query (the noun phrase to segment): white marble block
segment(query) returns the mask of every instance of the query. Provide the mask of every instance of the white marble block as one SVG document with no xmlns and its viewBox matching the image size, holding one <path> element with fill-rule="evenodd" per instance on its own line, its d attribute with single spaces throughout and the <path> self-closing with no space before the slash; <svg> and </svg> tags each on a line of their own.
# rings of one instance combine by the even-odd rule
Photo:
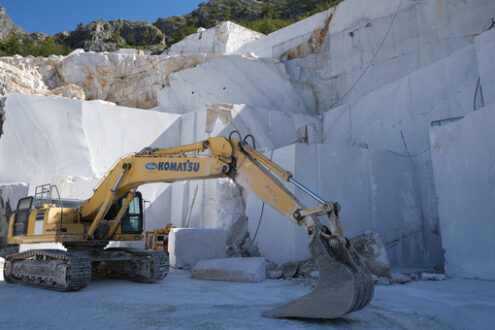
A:
<svg viewBox="0 0 495 330">
<path fill-rule="evenodd" d="M 229 258 L 205 260 L 198 262 L 192 271 L 192 277 L 197 279 L 226 281 L 243 282 L 262 282 L 265 278 L 265 273 L 266 261 L 264 257 L 240 258 Z"/>
<path fill-rule="evenodd" d="M 226 243 L 227 235 L 225 231 L 217 229 L 197 229 L 175 228 L 170 232 L 169 239 L 169 252 L 170 266 L 174 268 L 190 269 L 194 267 L 199 261 L 226 257 Z"/>
<path fill-rule="evenodd" d="M 265 36 L 263 34 L 246 28 L 242 26 L 229 21 L 225 21 L 220 23 L 214 27 L 207 29 L 199 28 L 197 33 L 188 36 L 182 40 L 172 45 L 166 52 L 169 55 L 194 54 L 202 53 L 227 54 L 231 54 L 237 51 L 242 46 L 247 43 L 258 39 Z"/>
</svg>

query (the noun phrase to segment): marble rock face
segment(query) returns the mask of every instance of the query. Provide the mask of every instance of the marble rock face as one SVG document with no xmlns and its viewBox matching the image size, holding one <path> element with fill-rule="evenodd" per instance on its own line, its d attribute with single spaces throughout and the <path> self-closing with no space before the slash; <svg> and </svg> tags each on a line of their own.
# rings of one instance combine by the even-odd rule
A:
<svg viewBox="0 0 495 330">
<path fill-rule="evenodd" d="M 51 96 L 62 96 L 81 99 L 85 98 L 84 90 L 78 86 L 67 84 L 63 87 L 57 70 L 57 66 L 61 65 L 63 56 L 52 56 L 48 58 L 44 58 L 24 57 L 16 55 L 12 57 L 4 57 L 0 58 L 0 79 L 2 87 L 0 90 L 0 98 L 14 93 L 33 94 Z"/>
<path fill-rule="evenodd" d="M 196 111 L 186 113 L 181 116 L 181 143 L 186 144 L 217 136 L 223 136 L 228 137 L 232 131 L 237 130 L 243 137 L 251 133 L 255 138 L 255 144 L 258 149 L 274 149 L 297 142 L 318 143 L 322 141 L 322 125 L 320 116 L 309 115 L 275 110 L 267 108 L 243 104 L 209 104 Z M 232 137 L 238 139 L 237 134 Z M 253 142 L 248 140 L 251 145 Z"/>
<path fill-rule="evenodd" d="M 162 111 L 182 113 L 194 111 L 208 104 L 224 103 L 233 104 L 245 104 L 255 107 L 262 107 L 283 112 L 305 114 L 313 114 L 314 100 L 312 93 L 306 88 L 299 88 L 291 84 L 290 78 L 282 65 L 278 64 L 272 59 L 259 59 L 235 55 L 216 58 L 194 68 L 180 71 L 170 76 L 170 84 L 158 92 L 158 103 Z"/>
<path fill-rule="evenodd" d="M 98 99 L 116 103 L 122 106 L 148 109 L 157 106 L 157 91 L 168 84 L 169 75 L 178 71 L 195 66 L 219 55 L 198 53 L 194 54 L 173 56 L 159 55 L 146 55 L 136 50 L 105 53 L 85 52 L 79 48 L 67 56 L 33 57 L 25 57 L 17 56 L 0 58 L 0 79 L 2 87 L 0 91 L 0 97 L 15 93 L 32 94 L 51 96 L 60 96 L 85 100 L 91 100 Z"/>
<path fill-rule="evenodd" d="M 459 50 L 473 44 L 476 36 L 483 32 L 490 26 L 495 8 L 495 2 L 484 0 L 462 1 L 447 1 L 383 0 L 375 1 L 347 0 L 323 13 L 318 14 L 245 45 L 238 50 L 239 54 L 252 53 L 257 56 L 278 58 L 285 53 L 315 42 L 321 44 L 310 52 L 284 63 L 288 71 L 294 79 L 312 87 L 317 101 L 317 110 L 321 112 L 350 101 L 355 101 L 375 90 L 454 53 Z M 324 29 L 328 23 L 323 42 L 315 38 L 314 31 Z"/>
<path fill-rule="evenodd" d="M 264 35 L 229 21 L 225 21 L 209 29 L 204 29 L 200 28 L 197 33 L 188 36 L 179 42 L 171 46 L 166 52 L 169 55 L 193 54 L 204 53 L 219 53 L 229 55 L 234 53 L 245 44 L 263 37 Z"/>
<path fill-rule="evenodd" d="M 68 56 L 64 58 L 58 70 L 62 81 L 74 84 L 83 88 L 87 100 L 100 99 L 116 103 L 123 106 L 147 109 L 157 106 L 157 91 L 167 85 L 169 75 L 180 70 L 193 67 L 210 59 L 210 55 L 202 54 L 197 54 L 173 56 L 155 55 L 145 55 L 138 52 L 131 53 L 127 52 L 101 53 L 75 51 Z"/>
<path fill-rule="evenodd" d="M 100 177 L 107 172 L 117 159 L 128 153 L 139 151 L 153 142 L 170 126 L 178 119 L 177 115 L 126 108 L 99 101 L 84 101 L 28 95 L 12 95 L 7 98 L 6 107 L 7 119 L 4 126 L 4 134 L 1 139 L 0 148 L 0 178 L 2 182 L 29 182 L 34 179 L 38 180 L 43 177 L 67 176 L 91 178 Z"/>
<path fill-rule="evenodd" d="M 433 123 L 459 117 L 473 111 L 473 99 L 479 74 L 476 58 L 476 48 L 471 45 L 443 59 L 376 90 L 360 99 L 329 110 L 324 114 L 323 127 L 323 142 L 364 148 L 389 150 L 399 156 L 411 160 L 417 180 L 420 197 L 420 206 L 425 230 L 424 245 L 431 254 L 425 260 L 426 264 L 442 264 L 442 258 L 437 199 L 435 190 L 430 149 L 429 128 Z"/>
<path fill-rule="evenodd" d="M 483 106 L 487 104 L 495 103 L 495 64 L 493 60 L 493 54 L 495 50 L 495 29 L 492 29 L 482 34 L 475 39 L 477 54 L 477 59 L 479 67 L 480 79 L 480 84 L 481 88 L 479 89 L 476 101 L 476 105 L 479 107 Z"/>
<path fill-rule="evenodd" d="M 443 247 L 445 251 L 445 271 L 449 276 L 495 280 L 495 262 L 492 257 L 495 253 L 495 226 L 493 220 L 495 216 L 495 157 L 495 134 L 493 130 L 495 123 L 495 103 L 472 113 L 462 119 L 444 126 L 431 127 L 431 149 L 435 179 L 435 186 L 439 201 L 439 213 Z"/>
<path fill-rule="evenodd" d="M 392 266 L 413 266 L 422 265 L 426 253 L 421 243 L 423 239 L 423 229 L 416 178 L 412 162 L 407 159 L 386 151 L 361 149 L 353 147 L 341 147 L 324 144 L 309 145 L 297 144 L 278 149 L 266 155 L 283 167 L 293 173 L 295 178 L 326 200 L 339 202 L 342 207 L 340 215 L 345 236 L 352 237 L 371 229 L 378 232 L 383 241 Z M 308 236 L 304 229 L 291 222 L 267 205 L 263 206 L 261 201 L 252 193 L 246 192 L 247 197 L 246 208 L 249 232 L 254 233 L 260 221 L 258 235 L 255 241 L 261 253 L 271 261 L 282 263 L 295 260 L 300 261 L 309 258 L 308 243 Z M 316 202 L 289 183 L 288 187 L 306 207 L 316 206 Z M 321 222 L 328 226 L 328 219 L 322 218 Z"/>
<path fill-rule="evenodd" d="M 332 22 L 328 19 L 332 16 L 333 10 L 329 10 L 317 14 L 303 20 L 271 33 L 265 37 L 254 40 L 241 46 L 236 52 L 238 54 L 253 54 L 260 57 L 267 58 L 277 58 L 289 49 L 296 47 L 301 44 L 310 39 L 316 30 L 325 28 L 327 22 Z"/>
</svg>

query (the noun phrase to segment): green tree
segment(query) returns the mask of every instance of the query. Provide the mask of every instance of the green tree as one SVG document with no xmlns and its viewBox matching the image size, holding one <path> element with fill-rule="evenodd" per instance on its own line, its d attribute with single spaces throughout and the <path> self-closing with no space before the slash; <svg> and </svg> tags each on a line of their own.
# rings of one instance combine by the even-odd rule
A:
<svg viewBox="0 0 495 330">
<path fill-rule="evenodd" d="M 151 34 L 149 29 L 145 29 L 141 34 L 141 44 L 146 45 L 151 43 Z"/>
<path fill-rule="evenodd" d="M 53 54 L 58 55 L 66 55 L 71 52 L 71 48 L 55 42 L 55 40 L 50 36 L 39 42 L 34 40 L 27 35 L 10 34 L 6 39 L 0 41 L 0 56 L 7 56 L 17 55 L 26 56 L 30 55 L 35 56 L 49 56 Z"/>
<path fill-rule="evenodd" d="M 39 47 L 39 55 L 45 57 L 49 56 L 53 54 L 58 55 L 65 55 L 69 53 L 70 52 L 70 48 L 64 46 L 56 43 L 52 37 L 47 37 L 41 44 Z"/>
<path fill-rule="evenodd" d="M 273 18 L 274 14 L 274 12 L 273 5 L 272 7 L 269 3 L 265 3 L 267 4 L 264 4 L 261 14 L 261 18 Z"/>
<path fill-rule="evenodd" d="M 136 46 L 136 40 L 133 34 L 129 34 L 125 39 L 127 44 L 130 46 Z"/>
<path fill-rule="evenodd" d="M 197 27 L 189 25 L 187 25 L 178 30 L 173 37 L 171 43 L 172 44 L 176 43 L 180 41 L 189 35 L 193 34 L 197 32 Z"/>
</svg>

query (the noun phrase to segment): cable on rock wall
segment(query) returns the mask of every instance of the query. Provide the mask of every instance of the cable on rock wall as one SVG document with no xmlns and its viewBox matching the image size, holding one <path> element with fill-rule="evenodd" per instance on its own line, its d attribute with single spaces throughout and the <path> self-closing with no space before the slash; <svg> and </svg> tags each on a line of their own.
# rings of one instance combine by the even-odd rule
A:
<svg viewBox="0 0 495 330">
<path fill-rule="evenodd" d="M 379 52 L 383 46 L 391 30 L 391 28 L 395 20 L 402 5 L 403 1 L 404 0 L 401 0 L 394 14 L 387 30 L 384 36 L 384 37 L 379 45 L 372 58 L 368 64 L 362 72 L 358 78 L 348 90 L 340 97 L 336 99 L 326 99 L 329 100 L 337 100 L 333 104 L 328 107 L 331 108 L 338 104 L 341 101 L 356 87 L 359 82 L 364 76 L 370 67 L 373 65 L 376 58 Z"/>
</svg>

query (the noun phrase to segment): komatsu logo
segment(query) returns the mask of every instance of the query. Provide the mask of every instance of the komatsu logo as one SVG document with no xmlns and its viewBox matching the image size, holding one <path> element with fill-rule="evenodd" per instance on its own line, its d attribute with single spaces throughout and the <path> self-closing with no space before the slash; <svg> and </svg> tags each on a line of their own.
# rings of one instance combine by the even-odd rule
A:
<svg viewBox="0 0 495 330">
<path fill-rule="evenodd" d="M 145 168 L 150 171 L 158 170 L 159 171 L 167 171 L 190 172 L 198 172 L 200 169 L 200 163 L 187 160 L 186 162 L 157 162 L 159 163 L 152 162 L 145 164 Z"/>
<path fill-rule="evenodd" d="M 147 163 L 145 166 L 147 170 L 151 170 L 149 171 L 157 169 L 157 164 L 155 163 Z"/>
</svg>

